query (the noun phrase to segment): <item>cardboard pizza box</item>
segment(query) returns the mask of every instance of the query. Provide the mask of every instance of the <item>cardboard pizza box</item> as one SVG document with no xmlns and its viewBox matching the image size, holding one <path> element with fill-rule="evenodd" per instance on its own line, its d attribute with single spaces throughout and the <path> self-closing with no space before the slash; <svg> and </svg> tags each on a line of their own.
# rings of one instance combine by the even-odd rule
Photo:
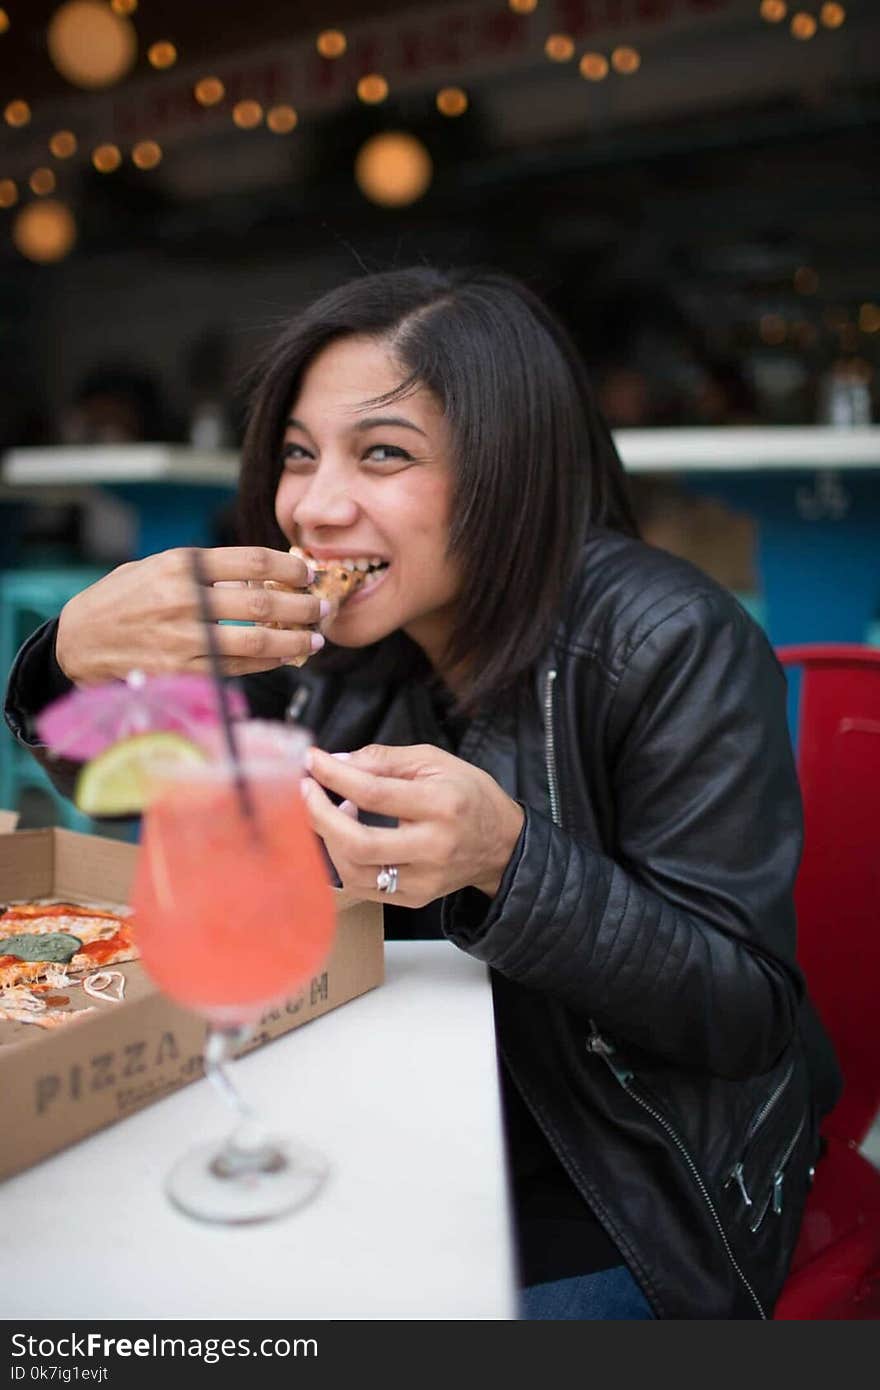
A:
<svg viewBox="0 0 880 1390">
<path fill-rule="evenodd" d="M 69 996 L 71 1012 L 94 1006 L 88 1017 L 48 1030 L 29 1024 L 0 1021 L 0 1090 L 5 1118 L 0 1126 L 0 1180 L 202 1076 L 205 1021 L 164 997 L 152 983 L 139 961 L 112 966 L 126 977 L 123 1002 L 93 999 L 78 985 L 58 991 Z M 0 833 L 0 902 L 49 898 L 111 908 L 127 903 L 137 852 L 135 845 L 58 828 Z M 338 924 L 334 945 L 325 965 L 295 997 L 264 1014 L 245 1052 L 306 1023 L 383 983 L 384 957 L 382 909 L 379 904 L 355 901 L 340 891 L 337 895 Z"/>
</svg>

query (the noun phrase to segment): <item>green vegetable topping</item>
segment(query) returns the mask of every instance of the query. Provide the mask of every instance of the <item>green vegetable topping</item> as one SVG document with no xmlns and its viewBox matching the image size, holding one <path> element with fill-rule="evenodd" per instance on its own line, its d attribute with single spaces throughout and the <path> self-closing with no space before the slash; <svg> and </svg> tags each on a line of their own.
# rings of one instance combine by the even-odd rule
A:
<svg viewBox="0 0 880 1390">
<path fill-rule="evenodd" d="M 10 955 L 27 962 L 49 962 L 59 964 L 67 964 L 82 946 L 82 941 L 71 934 L 59 932 L 48 933 L 21 933 L 0 939 L 0 955 Z"/>
</svg>

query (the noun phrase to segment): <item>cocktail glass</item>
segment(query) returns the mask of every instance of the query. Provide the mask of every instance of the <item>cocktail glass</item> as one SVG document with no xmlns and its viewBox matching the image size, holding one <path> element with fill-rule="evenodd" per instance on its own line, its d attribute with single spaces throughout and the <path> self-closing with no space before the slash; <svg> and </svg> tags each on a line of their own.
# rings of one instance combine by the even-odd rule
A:
<svg viewBox="0 0 880 1390">
<path fill-rule="evenodd" d="M 327 1162 L 313 1149 L 273 1135 L 240 1097 L 228 1070 L 233 1054 L 245 1044 L 263 1011 L 291 997 L 319 968 L 327 956 L 335 929 L 335 909 L 323 861 L 299 791 L 309 739 L 304 731 L 281 728 L 271 756 L 245 752 L 238 767 L 223 760 L 193 766 L 156 768 L 153 798 L 147 810 L 132 899 L 136 935 L 145 968 L 166 995 L 207 1018 L 206 1075 L 235 1112 L 236 1126 L 223 1142 L 201 1144 L 178 1161 L 167 1182 L 168 1197 L 181 1211 L 205 1221 L 236 1225 L 266 1220 L 288 1213 L 310 1202 L 326 1178 Z"/>
</svg>

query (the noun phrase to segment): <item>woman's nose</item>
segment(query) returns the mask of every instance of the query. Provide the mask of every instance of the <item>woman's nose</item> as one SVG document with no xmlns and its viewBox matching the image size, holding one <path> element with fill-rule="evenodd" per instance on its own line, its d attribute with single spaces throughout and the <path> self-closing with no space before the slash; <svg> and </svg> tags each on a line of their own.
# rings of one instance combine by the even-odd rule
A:
<svg viewBox="0 0 880 1390">
<path fill-rule="evenodd" d="M 295 526 L 305 530 L 312 530 L 322 527 L 332 527 L 336 528 L 350 526 L 357 519 L 358 505 L 351 495 L 346 477 L 334 471 L 319 469 L 310 478 L 306 489 L 294 505 L 292 516 Z"/>
</svg>

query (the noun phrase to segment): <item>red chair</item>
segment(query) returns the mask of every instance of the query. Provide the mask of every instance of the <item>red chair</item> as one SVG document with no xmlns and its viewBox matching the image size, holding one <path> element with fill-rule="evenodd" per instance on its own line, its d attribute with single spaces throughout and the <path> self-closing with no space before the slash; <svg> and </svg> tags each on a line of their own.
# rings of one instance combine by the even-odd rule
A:
<svg viewBox="0 0 880 1390">
<path fill-rule="evenodd" d="M 789 1276 L 774 1311 L 776 1320 L 877 1319 L 880 1315 L 880 1171 L 858 1151 L 880 1108 L 880 649 L 837 644 L 779 648 L 777 654 L 782 664 L 801 668 L 797 764 L 804 804 L 805 848 L 796 886 L 799 938 L 798 955 L 815 1005 L 836 1049 L 845 1082 L 841 1099 L 821 1127 L 828 1148 L 818 1166 Z"/>
</svg>

